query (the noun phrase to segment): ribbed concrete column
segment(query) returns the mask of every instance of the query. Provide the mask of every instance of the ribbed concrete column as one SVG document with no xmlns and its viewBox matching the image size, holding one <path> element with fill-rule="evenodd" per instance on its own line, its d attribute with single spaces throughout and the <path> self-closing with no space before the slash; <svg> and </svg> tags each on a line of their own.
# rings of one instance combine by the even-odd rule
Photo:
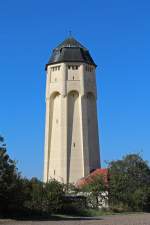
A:
<svg viewBox="0 0 150 225">
<path fill-rule="evenodd" d="M 46 77 L 47 75 L 46 80 L 47 78 L 46 85 L 46 98 L 50 97 L 49 96 L 49 89 L 51 78 L 51 70 L 50 66 L 48 66 L 47 71 Z"/>
<path fill-rule="evenodd" d="M 61 157 L 60 155 L 61 161 L 61 176 L 60 180 L 61 179 L 63 183 L 67 183 L 68 178 L 67 177 L 67 96 L 65 97 L 61 96 L 61 125 L 60 123 L 61 129 Z"/>
<path fill-rule="evenodd" d="M 61 94 L 64 96 L 66 96 L 67 92 L 66 88 L 67 84 L 67 65 L 64 63 L 62 63 L 61 67 L 62 77 L 61 75 L 62 81 L 62 90 Z"/>
<path fill-rule="evenodd" d="M 84 165 L 83 163 L 84 171 L 84 176 L 87 176 L 88 175 L 90 171 L 89 162 L 89 154 L 88 137 L 88 126 L 87 109 L 87 103 L 86 96 L 81 96 L 81 114 L 82 128 L 83 148 L 83 159 Z"/>
<path fill-rule="evenodd" d="M 96 100 L 97 100 L 97 94 L 96 81 L 96 70 L 95 68 L 93 72 L 94 86 L 94 92 Z"/>
<path fill-rule="evenodd" d="M 79 95 L 79 99 L 80 113 L 80 120 L 81 128 L 80 126 L 81 132 L 81 136 L 82 150 L 81 148 L 82 156 L 82 160 L 81 158 L 82 164 L 82 177 L 83 177 L 88 174 L 87 171 L 87 170 L 90 171 L 86 168 L 88 167 L 88 159 L 87 161 L 88 156 L 86 154 L 85 156 L 85 151 L 86 153 L 88 149 L 87 149 L 88 147 L 86 141 L 86 134 L 84 130 L 85 128 L 84 129 L 85 120 L 84 122 L 86 115 L 83 114 L 87 112 L 84 111 L 83 113 L 83 96 Z"/>
<path fill-rule="evenodd" d="M 84 64 L 81 64 L 80 67 L 80 83 L 81 87 L 80 85 L 81 91 L 81 95 L 82 97 L 85 93 L 85 80 L 84 75 L 85 77 L 85 68 Z"/>
<path fill-rule="evenodd" d="M 44 182 L 47 182 L 48 181 L 49 165 L 49 160 L 50 158 L 49 153 L 49 149 L 50 145 L 49 147 L 50 143 L 49 145 L 50 139 L 50 117 L 49 119 L 50 111 L 50 98 L 47 98 L 46 101 L 46 112 L 45 127 L 45 145 L 44 160 Z"/>
</svg>

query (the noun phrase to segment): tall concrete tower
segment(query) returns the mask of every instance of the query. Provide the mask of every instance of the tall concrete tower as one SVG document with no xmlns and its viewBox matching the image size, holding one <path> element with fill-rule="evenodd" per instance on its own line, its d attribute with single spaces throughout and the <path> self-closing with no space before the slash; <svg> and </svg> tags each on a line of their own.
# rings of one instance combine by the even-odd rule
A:
<svg viewBox="0 0 150 225">
<path fill-rule="evenodd" d="M 52 55 L 46 67 L 47 76 L 46 87 L 46 116 L 45 139 L 44 177 L 45 182 L 52 178 L 65 183 L 72 183 L 85 176 L 95 169 L 100 167 L 99 150 L 98 125 L 97 118 L 97 110 L 96 101 L 97 97 L 96 90 L 96 84 L 95 73 L 96 65 L 86 48 L 73 38 L 69 38 L 65 40 L 53 50 Z"/>
</svg>

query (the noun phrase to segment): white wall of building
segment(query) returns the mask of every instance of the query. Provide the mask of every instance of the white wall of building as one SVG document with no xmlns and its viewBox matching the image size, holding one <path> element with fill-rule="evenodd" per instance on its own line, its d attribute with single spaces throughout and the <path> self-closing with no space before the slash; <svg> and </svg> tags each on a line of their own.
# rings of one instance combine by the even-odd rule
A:
<svg viewBox="0 0 150 225">
<path fill-rule="evenodd" d="M 54 178 L 62 182 L 75 182 L 82 177 L 87 176 L 91 170 L 100 167 L 99 152 L 98 127 L 97 119 L 96 96 L 95 67 L 86 64 L 76 63 L 59 63 L 61 64 L 49 65 L 47 69 L 46 99 L 46 111 L 45 134 L 45 148 L 44 171 L 44 181 L 47 182 L 50 178 Z"/>
</svg>

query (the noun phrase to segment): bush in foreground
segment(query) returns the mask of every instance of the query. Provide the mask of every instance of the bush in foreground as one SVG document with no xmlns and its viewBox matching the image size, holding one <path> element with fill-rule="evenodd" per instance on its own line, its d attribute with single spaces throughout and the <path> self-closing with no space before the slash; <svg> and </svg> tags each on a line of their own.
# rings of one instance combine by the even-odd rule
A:
<svg viewBox="0 0 150 225">
<path fill-rule="evenodd" d="M 137 154 L 131 154 L 124 157 L 120 160 L 110 162 L 109 167 L 109 205 L 113 208 L 117 208 L 123 211 L 125 210 L 128 211 L 128 210 L 133 211 L 149 211 L 150 209 L 150 170 L 149 166 L 147 162 L 143 160 L 141 156 Z"/>
<path fill-rule="evenodd" d="M 30 179 L 22 178 L 17 169 L 15 161 L 11 160 L 6 150 L 6 146 L 2 137 L 0 137 L 0 216 L 6 215 L 8 217 L 11 215 L 23 215 L 27 216 L 40 215 L 49 215 L 53 213 L 62 213 L 76 215 L 85 215 L 85 216 L 98 214 L 103 212 L 99 210 L 103 203 L 108 197 L 110 209 L 116 212 L 133 211 L 150 211 L 150 169 L 148 163 L 142 159 L 142 157 L 137 154 L 131 154 L 124 157 L 120 160 L 109 162 L 109 179 L 107 184 L 102 176 L 94 176 L 90 182 L 82 188 L 78 188 L 72 184 L 63 184 L 55 180 L 51 180 L 47 183 L 44 183 L 35 178 Z M 108 196 L 104 195 L 108 192 Z"/>
</svg>

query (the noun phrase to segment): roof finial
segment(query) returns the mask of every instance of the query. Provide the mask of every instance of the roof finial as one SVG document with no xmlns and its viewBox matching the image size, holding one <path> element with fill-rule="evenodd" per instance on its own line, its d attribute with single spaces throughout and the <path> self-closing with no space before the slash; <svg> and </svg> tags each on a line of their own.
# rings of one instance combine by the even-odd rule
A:
<svg viewBox="0 0 150 225">
<path fill-rule="evenodd" d="M 72 32 L 73 31 L 69 30 L 69 35 L 70 39 L 72 36 Z"/>
</svg>

